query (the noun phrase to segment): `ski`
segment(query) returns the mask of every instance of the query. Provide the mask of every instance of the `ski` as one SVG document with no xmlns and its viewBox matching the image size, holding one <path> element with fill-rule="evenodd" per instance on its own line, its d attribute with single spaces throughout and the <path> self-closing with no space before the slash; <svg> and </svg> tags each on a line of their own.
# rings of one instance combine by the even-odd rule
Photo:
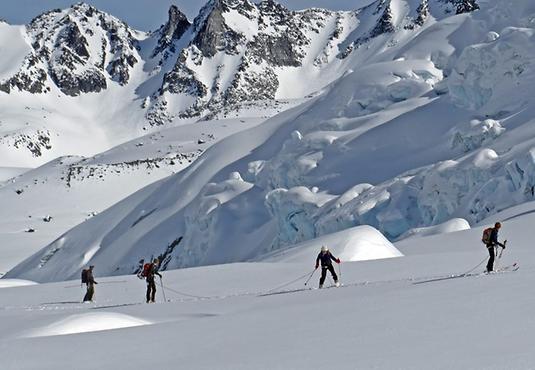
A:
<svg viewBox="0 0 535 370">
<path fill-rule="evenodd" d="M 495 273 L 508 272 L 518 271 L 519 267 L 520 268 L 517 262 L 514 263 L 503 267 L 496 270 Z"/>
<path fill-rule="evenodd" d="M 258 295 L 258 297 L 262 297 L 276 295 L 287 294 L 306 291 L 317 290 L 323 290 L 327 289 L 343 287 L 344 285 L 340 283 L 338 285 L 334 284 L 326 287 L 321 288 L 313 287 L 301 288 L 293 289 L 278 291 L 269 292 L 263 293 Z"/>
<path fill-rule="evenodd" d="M 519 267 L 516 262 L 506 266 L 495 271 L 490 273 L 482 272 L 483 273 L 478 272 L 470 273 L 458 274 L 454 274 L 446 276 L 436 278 L 413 282 L 413 285 L 421 284 L 440 281 L 449 280 L 468 277 L 473 277 L 499 274 L 518 271 Z"/>
</svg>

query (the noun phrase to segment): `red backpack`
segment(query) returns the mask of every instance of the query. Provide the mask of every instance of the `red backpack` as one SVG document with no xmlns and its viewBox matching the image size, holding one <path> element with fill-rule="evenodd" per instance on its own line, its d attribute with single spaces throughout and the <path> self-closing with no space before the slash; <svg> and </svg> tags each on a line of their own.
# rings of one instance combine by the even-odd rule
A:
<svg viewBox="0 0 535 370">
<path fill-rule="evenodd" d="M 144 277 L 146 277 L 151 273 L 153 264 L 151 263 L 145 263 L 143 267 L 143 269 L 141 275 Z"/>
<path fill-rule="evenodd" d="M 493 229 L 494 228 L 486 228 L 483 232 L 482 238 L 482 242 L 485 244 L 489 244 L 491 240 L 491 236 Z"/>
</svg>

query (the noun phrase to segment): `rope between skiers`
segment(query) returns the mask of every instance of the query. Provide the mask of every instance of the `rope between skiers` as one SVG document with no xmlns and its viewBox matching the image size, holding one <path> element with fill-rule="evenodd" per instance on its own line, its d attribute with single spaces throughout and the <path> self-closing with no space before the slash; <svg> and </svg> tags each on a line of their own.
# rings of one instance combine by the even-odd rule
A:
<svg viewBox="0 0 535 370">
<path fill-rule="evenodd" d="M 214 300 L 245 296 L 265 296 L 310 290 L 314 288 L 306 286 L 321 265 L 321 276 L 319 282 L 319 290 L 323 287 L 329 271 L 330 273 L 329 280 L 331 285 L 326 288 L 342 286 L 339 281 L 342 275 L 340 259 L 333 256 L 325 244 L 316 259 L 316 264 L 313 270 L 267 290 L 252 292 L 245 292 L 223 295 L 206 296 L 194 294 L 171 288 L 163 284 L 162 275 L 158 272 L 159 264 L 158 257 L 146 263 L 141 259 L 137 275 L 141 279 L 145 279 L 147 283 L 146 303 L 155 303 L 155 276 L 159 276 L 164 302 L 173 302 L 197 300 Z M 507 240 L 502 243 L 498 241 L 498 232 L 501 225 L 498 221 L 494 227 L 485 229 L 482 240 L 488 249 L 490 258 L 485 273 L 495 273 L 518 271 L 518 263 L 516 263 L 502 267 L 498 267 L 505 249 Z M 456 278 L 478 276 L 474 271 L 484 263 L 487 258 L 486 257 L 477 264 L 463 273 L 449 275 L 445 274 L 425 277 L 414 277 L 369 281 L 362 281 L 351 283 L 344 283 L 344 287 L 366 286 L 399 282 L 411 282 L 415 284 L 422 284 Z M 86 282 L 87 292 L 83 300 L 92 302 L 95 282 L 92 275 L 93 265 L 82 271 L 82 284 Z M 35 307 L 45 310 L 47 306 L 62 304 L 68 305 L 73 304 L 70 308 L 82 308 L 77 301 L 64 301 L 43 303 Z M 118 307 L 137 304 L 141 303 L 133 302 L 113 305 L 90 306 L 95 309 L 100 308 Z M 187 299 L 181 299 L 167 300 L 165 293 L 165 289 L 179 296 L 187 297 Z M 283 289 L 304 279 L 304 288 Z M 126 283 L 127 280 L 102 281 L 102 284 Z M 333 261 L 338 264 L 338 276 L 333 265 Z M 14 306 L 7 306 L 0 309 L 8 309 L 15 308 Z M 64 288 L 77 287 L 79 285 L 71 285 Z M 498 253 L 499 246 L 503 249 Z M 34 307 L 26 306 L 27 310 Z"/>
</svg>

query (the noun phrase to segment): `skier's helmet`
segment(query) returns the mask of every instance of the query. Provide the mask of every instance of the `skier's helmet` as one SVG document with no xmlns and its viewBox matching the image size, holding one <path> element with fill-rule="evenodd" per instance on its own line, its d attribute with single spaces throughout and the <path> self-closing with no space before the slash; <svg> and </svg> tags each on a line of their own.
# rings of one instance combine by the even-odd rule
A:
<svg viewBox="0 0 535 370">
<path fill-rule="evenodd" d="M 495 224 L 495 228 L 497 229 L 501 228 L 501 223 L 500 222 L 496 222 Z"/>
<path fill-rule="evenodd" d="M 327 252 L 329 249 L 328 250 L 327 246 L 323 245 L 321 248 L 321 252 Z"/>
</svg>

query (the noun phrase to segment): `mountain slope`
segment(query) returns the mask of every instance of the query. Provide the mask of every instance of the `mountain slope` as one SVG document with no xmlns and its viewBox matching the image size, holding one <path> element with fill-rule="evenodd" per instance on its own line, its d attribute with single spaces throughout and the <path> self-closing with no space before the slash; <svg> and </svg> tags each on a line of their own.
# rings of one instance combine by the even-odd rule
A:
<svg viewBox="0 0 535 370">
<path fill-rule="evenodd" d="M 264 118 L 247 118 L 200 122 L 167 129 L 135 139 L 92 157 L 67 156 L 59 158 L 35 169 L 25 169 L 9 168 L 0 169 L 0 184 L 0 197 L 2 205 L 0 212 L 0 237 L 3 241 L 2 252 L 3 257 L 0 261 L 0 272 L 8 270 L 52 241 L 69 229 L 95 215 L 127 196 L 145 186 L 182 170 L 188 166 L 214 143 L 231 134 L 262 122 Z"/>
<path fill-rule="evenodd" d="M 373 53 L 361 53 L 371 40 L 394 34 L 404 39 L 418 33 L 426 19 L 441 19 L 452 14 L 474 10 L 478 7 L 473 0 L 437 0 L 428 5 L 428 0 L 379 0 L 361 10 L 341 12 L 318 9 L 291 11 L 271 0 L 254 4 L 247 0 L 210 0 L 191 23 L 176 6 L 170 7 L 167 22 L 159 29 L 151 33 L 136 31 L 120 20 L 87 4 L 79 3 L 66 10 L 53 10 L 37 17 L 25 28 L 1 24 L 0 41 L 9 38 L 5 52 L 7 57 L 0 60 L 0 153 L 5 160 L 4 167 L 34 167 L 63 155 L 92 155 L 149 132 L 156 132 L 160 126 L 168 127 L 208 118 L 227 117 L 246 117 L 251 109 L 264 105 L 279 111 L 292 107 L 289 103 L 315 94 L 348 71 L 356 54 L 364 59 Z M 85 137 L 96 138 L 89 143 Z"/>
<path fill-rule="evenodd" d="M 88 249 L 98 248 L 90 260 L 101 267 L 104 274 L 128 273 L 134 270 L 140 257 L 162 256 L 165 269 L 246 260 L 316 237 L 363 224 L 373 225 L 390 238 L 396 238 L 411 229 L 439 224 L 458 216 L 474 223 L 498 211 L 526 200 L 525 180 L 515 189 L 508 188 L 512 166 L 503 164 L 523 158 L 533 136 L 528 119 L 514 110 L 505 115 L 501 108 L 485 121 L 479 112 L 457 105 L 455 84 L 466 82 L 455 75 L 472 48 L 481 49 L 481 40 L 490 48 L 502 42 L 520 54 L 523 39 L 530 31 L 519 30 L 519 38 L 488 40 L 487 33 L 497 25 L 491 14 L 507 4 L 485 5 L 478 12 L 454 15 L 443 1 L 429 3 L 431 9 L 440 9 L 420 27 L 407 28 L 410 2 L 388 2 L 395 30 L 368 40 L 344 60 L 352 70 L 330 85 L 316 98 L 281 114 L 256 127 L 229 137 L 208 150 L 187 170 L 146 188 L 84 224 L 80 225 L 16 268 L 8 275 L 48 281 L 74 276 Z M 489 198 L 487 189 L 498 189 L 497 194 Z M 383 9 L 386 3 L 377 3 L 373 9 Z M 499 79 L 496 86 L 511 89 Z M 522 54 L 528 59 L 531 51 L 528 47 Z M 67 259 L 71 267 L 57 266 Z M 478 144 L 466 149 L 465 142 Z M 514 18 L 509 25 L 515 26 L 519 19 Z M 519 168 L 529 168 L 529 161 Z M 512 141 L 518 144 L 511 150 Z M 484 145 L 493 148 L 480 150 Z"/>
</svg>

